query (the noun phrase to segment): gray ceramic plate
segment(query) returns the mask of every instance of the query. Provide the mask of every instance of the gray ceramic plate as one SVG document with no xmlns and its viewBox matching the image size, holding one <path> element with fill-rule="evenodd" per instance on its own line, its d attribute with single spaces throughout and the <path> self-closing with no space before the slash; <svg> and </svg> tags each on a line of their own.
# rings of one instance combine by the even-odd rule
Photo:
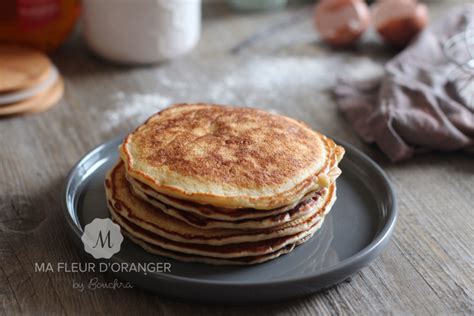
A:
<svg viewBox="0 0 474 316">
<path fill-rule="evenodd" d="M 394 193 L 385 174 L 372 160 L 348 144 L 338 142 L 346 148 L 346 154 L 341 164 L 342 175 L 337 181 L 337 201 L 322 227 L 311 240 L 298 247 L 291 253 L 266 263 L 247 267 L 219 266 L 181 262 L 149 254 L 128 240 L 124 241 L 120 252 L 112 257 L 110 261 L 139 263 L 148 262 L 171 262 L 171 273 L 117 273 L 118 277 L 141 287 L 169 296 L 190 300 L 213 302 L 237 303 L 280 300 L 308 294 L 343 281 L 372 261 L 387 245 L 395 224 L 397 214 Z M 117 147 L 123 138 L 118 138 L 97 147 L 80 160 L 68 176 L 64 196 L 64 208 L 67 221 L 80 248 L 83 249 L 80 239 L 84 226 L 95 218 L 108 218 L 103 182 L 105 173 L 118 160 Z"/>
</svg>

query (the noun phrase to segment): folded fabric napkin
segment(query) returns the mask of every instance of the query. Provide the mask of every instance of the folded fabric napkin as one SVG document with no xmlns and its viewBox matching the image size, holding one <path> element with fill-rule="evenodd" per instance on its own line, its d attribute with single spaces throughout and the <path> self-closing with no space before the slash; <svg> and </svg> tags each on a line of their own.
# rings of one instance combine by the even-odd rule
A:
<svg viewBox="0 0 474 316">
<path fill-rule="evenodd" d="M 393 161 L 405 160 L 416 153 L 434 150 L 446 151 L 465 150 L 474 153 L 474 5 L 465 5 L 453 9 L 440 19 L 433 23 L 422 32 L 412 44 L 386 64 L 383 78 L 367 80 L 357 80 L 342 77 L 337 80 L 334 91 L 339 110 L 344 114 L 360 136 L 367 142 L 376 143 L 385 154 Z"/>
</svg>

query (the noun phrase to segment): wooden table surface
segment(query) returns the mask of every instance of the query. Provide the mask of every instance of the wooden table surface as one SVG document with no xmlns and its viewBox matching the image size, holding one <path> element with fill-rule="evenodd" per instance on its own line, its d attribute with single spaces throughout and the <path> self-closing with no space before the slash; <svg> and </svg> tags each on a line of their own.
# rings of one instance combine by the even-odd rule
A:
<svg viewBox="0 0 474 316">
<path fill-rule="evenodd" d="M 344 72 L 367 76 L 380 71 L 382 63 L 394 54 L 369 35 L 357 49 L 340 51 L 330 49 L 320 43 L 312 29 L 309 6 L 293 6 L 286 10 L 262 14 L 235 14 L 218 1 L 204 7 L 202 37 L 197 48 L 187 56 L 151 67 L 123 67 L 104 62 L 88 53 L 80 37 L 76 36 L 52 56 L 66 80 L 65 96 L 58 106 L 47 112 L 31 116 L 0 119 L 0 314 L 51 312 L 59 314 L 96 313 L 119 314 L 241 314 L 245 315 L 285 313 L 294 314 L 325 314 L 346 313 L 359 315 L 389 313 L 444 314 L 474 314 L 473 246 L 474 160 L 466 154 L 427 154 L 399 164 L 390 164 L 374 146 L 363 144 L 336 109 L 330 90 L 336 76 Z M 399 218 L 391 244 L 373 264 L 355 275 L 349 281 L 314 295 L 290 301 L 264 305 L 235 307 L 194 304 L 166 299 L 138 289 L 102 290 L 79 292 L 72 287 L 73 282 L 87 282 L 93 276 L 105 281 L 114 279 L 112 275 L 88 273 L 41 273 L 33 271 L 35 262 L 80 262 L 86 260 L 68 235 L 68 230 L 61 208 L 61 190 L 67 173 L 79 158 L 95 146 L 135 126 L 152 113 L 171 103 L 194 101 L 214 102 L 260 107 L 280 112 L 305 121 L 318 130 L 353 144 L 378 162 L 386 171 L 395 186 L 398 198 Z M 430 2 L 430 15 L 437 17 L 448 8 L 463 1 Z"/>
</svg>

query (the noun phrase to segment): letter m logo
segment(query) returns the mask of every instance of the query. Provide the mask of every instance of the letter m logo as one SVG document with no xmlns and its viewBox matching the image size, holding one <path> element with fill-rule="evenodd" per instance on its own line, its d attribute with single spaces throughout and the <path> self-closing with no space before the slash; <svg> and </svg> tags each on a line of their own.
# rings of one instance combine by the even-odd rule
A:
<svg viewBox="0 0 474 316">
<path fill-rule="evenodd" d="M 108 231 L 104 239 L 101 229 L 99 232 L 99 234 L 95 244 L 92 248 L 97 248 L 100 242 L 100 248 L 105 248 L 106 243 L 107 244 L 107 248 L 112 248 L 113 246 L 113 244 L 111 244 L 110 230 Z"/>
<path fill-rule="evenodd" d="M 115 254 L 119 252 L 123 239 L 124 239 L 120 228 L 121 227 L 108 218 L 103 219 L 97 218 L 84 227 L 84 231 L 81 239 L 84 245 L 84 250 L 98 260 L 100 258 L 110 259 Z"/>
</svg>

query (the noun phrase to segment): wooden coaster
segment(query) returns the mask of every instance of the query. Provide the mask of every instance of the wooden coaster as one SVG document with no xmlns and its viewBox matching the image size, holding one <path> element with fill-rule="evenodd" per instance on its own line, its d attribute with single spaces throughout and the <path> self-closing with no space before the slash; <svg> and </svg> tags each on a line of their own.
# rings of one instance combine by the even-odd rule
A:
<svg viewBox="0 0 474 316">
<path fill-rule="evenodd" d="M 31 48 L 14 45 L 0 45 L 0 93 L 9 92 L 28 88 L 37 85 L 47 78 L 52 67 L 52 64 L 49 58 L 42 52 Z"/>
<path fill-rule="evenodd" d="M 48 77 L 39 84 L 28 88 L 11 92 L 4 93 L 0 93 L 0 106 L 4 105 L 8 105 L 13 103 L 20 102 L 38 95 L 40 93 L 47 90 L 53 85 L 54 85 L 57 80 L 59 76 L 59 73 L 56 67 L 53 65 L 49 73 Z"/>
<path fill-rule="evenodd" d="M 36 96 L 26 100 L 19 102 L 0 106 L 0 116 L 5 116 L 9 115 L 22 114 L 32 113 L 44 111 L 55 105 L 59 101 L 63 94 L 64 90 L 64 82 L 61 76 L 57 81 L 47 90 L 40 93 Z"/>
</svg>

